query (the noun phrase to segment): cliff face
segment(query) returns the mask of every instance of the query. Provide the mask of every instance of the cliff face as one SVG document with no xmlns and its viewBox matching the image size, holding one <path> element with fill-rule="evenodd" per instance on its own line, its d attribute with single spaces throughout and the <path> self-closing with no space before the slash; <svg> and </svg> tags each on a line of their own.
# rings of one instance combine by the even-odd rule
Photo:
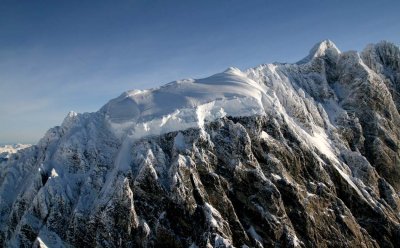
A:
<svg viewBox="0 0 400 248">
<path fill-rule="evenodd" d="M 38 144 L 21 152 L 5 163 L 0 172 L 0 245 L 11 247 L 27 246 L 42 247 L 254 247 L 400 247 L 400 167 L 399 156 L 400 118 L 399 111 L 400 55 L 399 48 L 386 42 L 368 46 L 360 55 L 355 52 L 341 53 L 331 41 L 325 41 L 315 46 L 307 57 L 296 64 L 274 64 L 264 65 L 242 72 L 233 68 L 207 79 L 176 82 L 152 91 L 127 93 L 111 101 L 98 112 L 87 114 L 69 114 L 61 126 L 51 129 Z M 170 92 L 180 92 L 180 98 L 168 107 L 160 108 L 159 99 L 168 99 Z M 219 96 L 211 100 L 198 92 L 218 91 Z"/>
</svg>

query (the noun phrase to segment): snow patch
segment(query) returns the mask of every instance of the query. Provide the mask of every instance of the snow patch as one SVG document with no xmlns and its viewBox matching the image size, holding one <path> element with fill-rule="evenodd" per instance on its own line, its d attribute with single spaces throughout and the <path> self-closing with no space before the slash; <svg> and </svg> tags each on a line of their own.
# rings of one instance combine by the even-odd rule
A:
<svg viewBox="0 0 400 248">
<path fill-rule="evenodd" d="M 37 237 L 37 238 L 34 243 L 33 247 L 48 248 L 48 246 L 44 243 L 40 237 Z"/>
<path fill-rule="evenodd" d="M 204 210 L 207 220 L 211 225 L 213 227 L 218 228 L 219 226 L 218 221 L 215 219 L 222 219 L 222 218 L 219 212 L 209 204 L 207 203 L 205 203 L 204 206 Z"/>
<path fill-rule="evenodd" d="M 325 132 L 321 129 L 323 128 L 315 127 L 316 131 L 315 130 L 312 136 L 307 133 L 308 138 L 312 145 L 316 148 L 323 154 L 333 161 L 339 163 L 339 161 L 337 157 L 333 151 L 333 149 L 329 142 L 329 139 Z"/>
<path fill-rule="evenodd" d="M 33 245 L 33 247 L 39 247 L 48 248 L 46 247 L 53 248 L 62 248 L 66 247 L 66 246 L 61 239 L 57 234 L 51 231 L 46 228 L 43 228 L 39 233 Z"/>
<path fill-rule="evenodd" d="M 261 139 L 266 141 L 273 140 L 273 139 L 267 132 L 263 131 L 262 130 L 260 137 Z"/>
<path fill-rule="evenodd" d="M 52 168 L 49 179 L 51 178 L 55 178 L 59 176 L 55 169 L 53 168 Z"/>
<path fill-rule="evenodd" d="M 176 149 L 181 151 L 186 149 L 186 144 L 184 136 L 181 131 L 175 136 L 174 141 L 174 146 Z"/>
<path fill-rule="evenodd" d="M 282 177 L 276 174 L 272 173 L 271 172 L 271 177 L 272 175 L 273 179 L 277 181 L 282 180 Z"/>
</svg>

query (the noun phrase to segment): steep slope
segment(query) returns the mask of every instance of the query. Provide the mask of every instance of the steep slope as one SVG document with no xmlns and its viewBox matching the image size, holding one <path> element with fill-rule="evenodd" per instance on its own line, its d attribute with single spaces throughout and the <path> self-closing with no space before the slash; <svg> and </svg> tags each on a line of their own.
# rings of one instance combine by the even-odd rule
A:
<svg viewBox="0 0 400 248">
<path fill-rule="evenodd" d="M 129 91 L 110 101 L 99 112 L 82 114 L 69 113 L 61 126 L 51 129 L 37 145 L 27 149 L 5 163 L 0 175 L 0 243 L 4 246 L 65 247 L 247 247 L 400 247 L 400 181 L 399 148 L 400 126 L 399 103 L 400 53 L 398 46 L 385 42 L 368 46 L 360 55 L 356 52 L 341 52 L 330 40 L 315 45 L 307 57 L 295 64 L 267 64 L 243 71 L 233 68 L 205 79 L 190 79 L 173 82 L 159 88 L 143 91 Z"/>
</svg>

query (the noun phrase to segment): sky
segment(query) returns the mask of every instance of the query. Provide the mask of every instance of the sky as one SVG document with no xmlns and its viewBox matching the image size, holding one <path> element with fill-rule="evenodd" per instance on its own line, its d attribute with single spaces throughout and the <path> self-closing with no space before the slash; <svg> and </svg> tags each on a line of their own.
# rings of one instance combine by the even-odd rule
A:
<svg viewBox="0 0 400 248">
<path fill-rule="evenodd" d="M 245 0 L 215 0 L 211 1 L 173 0 L 144 0 L 92 1 L 1 0 L 0 9 L 0 143 L 36 143 L 49 128 L 60 124 L 70 110 L 81 113 L 97 111 L 110 100 L 131 89 L 145 89 L 159 86 L 172 81 L 185 78 L 202 78 L 224 70 L 232 65 L 244 70 L 264 63 L 281 62 L 295 62 L 306 56 L 313 45 L 324 39 L 330 39 L 343 51 L 354 50 L 361 51 L 367 44 L 387 40 L 400 45 L 400 1 L 312 0 L 293 1 Z"/>
</svg>

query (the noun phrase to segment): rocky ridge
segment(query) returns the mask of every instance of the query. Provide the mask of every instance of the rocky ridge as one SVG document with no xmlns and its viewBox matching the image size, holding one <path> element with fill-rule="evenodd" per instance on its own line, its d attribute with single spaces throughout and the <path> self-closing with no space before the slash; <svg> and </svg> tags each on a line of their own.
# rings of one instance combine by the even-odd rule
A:
<svg viewBox="0 0 400 248">
<path fill-rule="evenodd" d="M 30 144 L 15 144 L 11 145 L 1 145 L 0 148 L 0 163 L 7 161 L 12 155 L 13 154 L 17 153 L 19 150 L 27 148 L 31 146 Z"/>
<path fill-rule="evenodd" d="M 307 57 L 295 64 L 268 64 L 242 71 L 232 68 L 218 75 L 219 89 L 234 84 L 249 90 L 243 98 L 241 90 L 235 90 L 217 97 L 222 99 L 205 112 L 210 117 L 201 119 L 200 125 L 182 125 L 177 130 L 172 127 L 146 133 L 141 132 L 164 124 L 165 116 L 171 121 L 193 119 L 188 110 L 172 115 L 149 104 L 146 97 L 154 99 L 170 87 L 178 90 L 192 84 L 200 88 L 202 81 L 177 81 L 157 91 L 127 93 L 111 101 L 98 112 L 81 114 L 70 113 L 61 126 L 50 129 L 38 144 L 24 150 L 4 164 L 0 174 L 0 245 L 11 247 L 209 247 L 400 247 L 400 213 L 399 116 L 400 52 L 398 47 L 387 42 L 370 45 L 362 52 L 342 52 L 330 41 L 323 41 L 315 46 Z M 210 100 L 196 96 L 185 103 L 185 107 L 198 108 Z M 239 112 L 231 111 L 226 107 L 233 103 L 248 104 Z M 156 109 L 147 116 L 140 108 L 141 104 Z M 153 122 L 156 113 L 162 113 L 162 122 Z M 130 108 L 120 111 L 121 102 Z M 185 96 L 192 92 L 182 90 Z M 254 105 L 258 111 L 252 112 Z"/>
</svg>

